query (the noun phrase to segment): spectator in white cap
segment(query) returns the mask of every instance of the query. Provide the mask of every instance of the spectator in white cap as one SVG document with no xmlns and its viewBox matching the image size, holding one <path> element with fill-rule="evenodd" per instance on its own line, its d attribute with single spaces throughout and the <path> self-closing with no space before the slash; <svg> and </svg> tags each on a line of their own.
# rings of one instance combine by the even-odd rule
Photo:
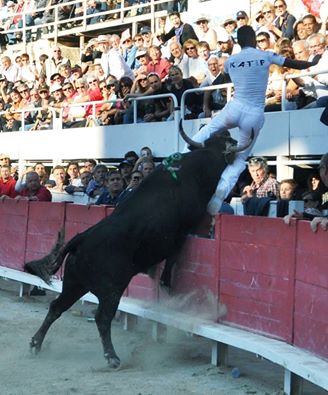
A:
<svg viewBox="0 0 328 395">
<path fill-rule="evenodd" d="M 110 74 L 114 75 L 118 79 L 124 77 L 128 77 L 134 80 L 134 75 L 131 69 L 124 60 L 120 53 L 117 49 L 113 48 L 110 40 L 110 36 L 106 35 L 99 35 L 97 39 L 98 47 L 102 53 L 101 60 L 101 64 L 105 74 L 107 76 Z"/>
<path fill-rule="evenodd" d="M 218 46 L 219 54 L 225 54 L 229 56 L 233 54 L 237 53 L 241 50 L 238 44 L 235 44 L 232 38 L 224 29 L 220 29 L 217 36 L 218 38 Z"/>
<path fill-rule="evenodd" d="M 136 53 L 136 59 L 139 65 L 139 66 L 134 72 L 134 73 L 136 76 L 142 74 L 148 74 L 147 67 L 150 62 L 151 59 L 150 58 L 148 52 L 146 48 L 139 48 L 137 52 Z"/>
<path fill-rule="evenodd" d="M 217 34 L 215 30 L 209 27 L 209 18 L 205 16 L 201 16 L 197 18 L 195 22 L 197 26 L 197 31 L 196 31 L 198 38 L 199 41 L 205 41 L 209 44 L 210 48 L 211 52 L 212 51 L 216 50 L 217 42 Z"/>
</svg>

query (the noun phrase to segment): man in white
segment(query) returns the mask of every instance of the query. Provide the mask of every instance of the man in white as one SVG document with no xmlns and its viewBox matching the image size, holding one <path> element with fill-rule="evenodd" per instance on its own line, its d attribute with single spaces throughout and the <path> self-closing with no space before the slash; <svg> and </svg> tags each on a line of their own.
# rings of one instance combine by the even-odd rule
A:
<svg viewBox="0 0 328 395">
<path fill-rule="evenodd" d="M 101 60 L 101 65 L 106 76 L 106 77 L 110 74 L 114 75 L 118 80 L 122 77 L 128 77 L 134 80 L 134 75 L 132 71 L 123 58 L 119 51 L 115 48 L 111 47 L 110 37 L 106 35 L 99 35 L 97 41 L 99 49 L 102 53 Z"/>
<path fill-rule="evenodd" d="M 265 94 L 267 86 L 270 65 L 273 64 L 300 69 L 304 69 L 310 67 L 313 63 L 288 59 L 269 51 L 263 51 L 256 49 L 256 36 L 254 31 L 251 26 L 243 26 L 238 29 L 237 36 L 238 42 L 241 48 L 241 52 L 228 58 L 224 65 L 225 73 L 229 74 L 235 89 L 234 98 L 223 109 L 220 113 L 213 118 L 209 124 L 201 129 L 192 139 L 197 142 L 202 142 L 209 138 L 211 134 L 222 132 L 228 128 L 239 127 L 238 145 L 244 145 L 249 141 L 253 130 L 254 136 L 253 142 L 250 147 L 244 151 L 237 154 L 235 161 L 232 165 L 228 165 L 222 174 L 215 193 L 208 204 L 207 210 L 210 215 L 215 215 L 219 211 L 224 200 L 228 195 L 237 181 L 239 176 L 245 167 L 245 161 L 249 154 L 264 123 L 264 112 Z"/>
</svg>

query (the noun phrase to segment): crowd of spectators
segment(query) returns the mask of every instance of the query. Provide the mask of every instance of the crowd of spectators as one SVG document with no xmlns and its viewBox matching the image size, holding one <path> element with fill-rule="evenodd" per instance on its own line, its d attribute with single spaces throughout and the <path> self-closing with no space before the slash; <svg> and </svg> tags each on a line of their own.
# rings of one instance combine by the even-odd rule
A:
<svg viewBox="0 0 328 395">
<path fill-rule="evenodd" d="M 64 57 L 59 46 L 52 47 L 50 54 L 43 54 L 32 62 L 30 54 L 22 53 L 13 59 L 7 55 L 1 56 L 0 73 L 0 131 L 34 130 L 51 129 L 56 119 L 60 118 L 64 129 L 87 126 L 124 124 L 133 122 L 133 98 L 141 96 L 172 94 L 176 96 L 179 105 L 184 91 L 191 88 L 205 87 L 230 82 L 229 76 L 224 74 L 223 68 L 225 59 L 240 50 L 236 40 L 236 31 L 240 26 L 251 24 L 257 35 L 258 48 L 302 60 L 317 60 L 317 65 L 308 70 L 319 74 L 308 77 L 296 77 L 287 81 L 285 109 L 324 107 L 327 103 L 328 73 L 319 73 L 327 69 L 327 60 L 326 19 L 321 21 L 312 14 L 305 15 L 299 20 L 289 13 L 285 0 L 275 0 L 271 2 L 263 2 L 259 11 L 252 20 L 243 9 L 233 17 L 225 20 L 221 26 L 212 25 L 209 17 L 201 15 L 191 24 L 184 22 L 178 10 L 186 10 L 187 1 L 172 1 L 162 5 L 168 12 L 168 18 L 162 18 L 159 31 L 152 31 L 148 25 L 141 26 L 137 34 L 132 37 L 129 28 L 120 34 L 103 34 L 89 40 L 81 51 L 80 62 L 74 65 L 69 57 Z M 187 95 L 185 114 L 189 119 L 208 117 L 223 107 L 227 100 L 227 89 L 219 89 L 205 93 Z M 137 122 L 151 122 L 169 120 L 173 115 L 174 105 L 170 96 L 153 100 L 142 100 L 137 102 Z M 281 111 L 284 75 L 297 73 L 293 69 L 272 67 L 272 79 L 268 86 L 266 98 L 266 111 Z M 9 8 L 14 6 L 16 13 L 27 7 L 33 8 L 48 7 L 59 2 L 17 0 L 17 2 L 1 0 L 3 5 L 1 9 L 0 24 L 4 29 L 8 29 Z M 97 23 L 103 19 L 97 13 L 121 6 L 119 2 L 89 0 L 87 14 L 94 15 L 88 22 Z M 26 25 L 40 23 L 51 16 L 47 10 L 26 15 Z M 64 6 L 60 18 L 64 19 L 78 15 L 83 5 Z M 17 39 L 18 32 L 5 34 L 9 45 L 13 36 Z M 92 101 L 106 101 L 102 104 L 98 102 L 93 109 Z M 134 5 L 135 1 L 130 0 L 126 5 Z"/>
</svg>

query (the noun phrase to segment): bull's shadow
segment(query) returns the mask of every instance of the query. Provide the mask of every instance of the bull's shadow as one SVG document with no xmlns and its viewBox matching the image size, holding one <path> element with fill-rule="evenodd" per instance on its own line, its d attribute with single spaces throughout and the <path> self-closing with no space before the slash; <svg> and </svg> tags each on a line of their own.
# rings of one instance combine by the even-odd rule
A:
<svg viewBox="0 0 328 395">
<path fill-rule="evenodd" d="M 150 267 L 178 253 L 188 233 L 198 225 L 204 216 L 209 201 L 215 190 L 220 177 L 227 164 L 233 161 L 236 153 L 247 147 L 236 147 L 236 142 L 226 133 L 213 136 L 202 145 L 196 144 L 184 134 L 183 136 L 190 145 L 197 146 L 191 152 L 184 154 L 174 154 L 156 168 L 154 172 L 143 181 L 138 188 L 107 217 L 84 232 L 75 236 L 65 246 L 60 239 L 49 255 L 37 261 L 33 261 L 25 264 L 25 270 L 38 276 L 49 283 L 51 275 L 57 272 L 65 260 L 65 266 L 62 292 L 50 305 L 49 311 L 43 323 L 31 340 L 31 348 L 37 352 L 41 349 L 42 343 L 49 328 L 56 319 L 86 293 L 91 292 L 98 298 L 99 303 L 95 318 L 102 342 L 106 360 L 110 368 L 117 368 L 121 362 L 114 349 L 111 338 L 111 322 L 117 310 L 120 299 L 133 276 L 141 272 L 146 273 Z M 171 259 L 163 272 L 162 281 L 169 285 L 171 264 L 175 261 Z"/>
</svg>

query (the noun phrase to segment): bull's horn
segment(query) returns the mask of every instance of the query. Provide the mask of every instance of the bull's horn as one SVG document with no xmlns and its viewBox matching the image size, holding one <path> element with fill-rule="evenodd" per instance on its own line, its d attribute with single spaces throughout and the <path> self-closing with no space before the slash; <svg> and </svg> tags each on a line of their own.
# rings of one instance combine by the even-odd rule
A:
<svg viewBox="0 0 328 395">
<path fill-rule="evenodd" d="M 235 146 L 231 145 L 228 146 L 225 152 L 225 154 L 229 154 L 234 153 L 241 152 L 245 150 L 250 147 L 250 146 L 253 142 L 255 133 L 253 127 L 252 130 L 251 135 L 248 141 L 243 145 L 239 145 Z"/>
<path fill-rule="evenodd" d="M 204 146 L 204 144 L 202 143 L 196 142 L 189 137 L 185 132 L 182 125 L 182 120 L 181 118 L 179 125 L 179 130 L 180 134 L 187 144 L 196 148 L 203 148 Z"/>
</svg>

